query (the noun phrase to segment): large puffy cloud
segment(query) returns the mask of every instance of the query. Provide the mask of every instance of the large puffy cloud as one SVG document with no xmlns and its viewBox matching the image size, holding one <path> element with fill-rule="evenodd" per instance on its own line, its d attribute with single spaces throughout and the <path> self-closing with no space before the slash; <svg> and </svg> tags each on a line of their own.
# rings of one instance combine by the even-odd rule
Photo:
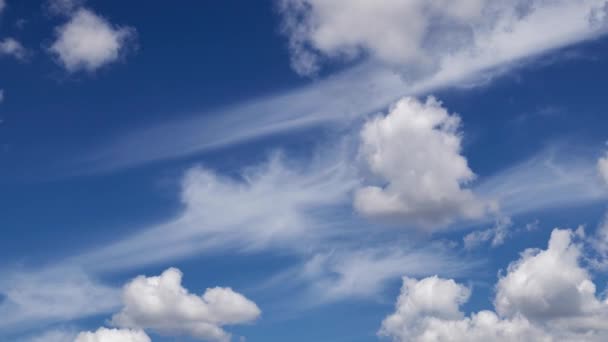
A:
<svg viewBox="0 0 608 342">
<path fill-rule="evenodd" d="M 521 259 L 511 264 L 506 275 L 498 281 L 495 303 L 497 312 L 504 316 L 512 316 L 518 313 L 530 318 L 546 320 L 555 317 L 562 317 L 582 315 L 595 311 L 600 304 L 595 295 L 596 289 L 587 271 L 579 266 L 580 247 L 572 243 L 571 230 L 556 230 L 552 233 L 547 250 L 540 251 L 534 250 L 528 250 L 523 253 Z"/>
<path fill-rule="evenodd" d="M 465 185 L 473 180 L 475 176 L 461 152 L 460 116 L 448 113 L 436 99 L 429 97 L 424 103 L 412 98 L 404 98 L 391 107 L 387 116 L 378 116 L 368 121 L 362 129 L 360 153 L 380 185 L 371 185 L 358 190 L 354 201 L 356 209 L 365 215 L 401 222 L 411 223 L 433 229 L 449 223 L 458 218 L 472 219 L 482 217 L 488 209 L 487 204 L 479 200 Z"/>
<path fill-rule="evenodd" d="M 93 72 L 101 67 L 119 59 L 126 50 L 135 33 L 135 29 L 128 27 L 120 27 L 112 25 L 108 21 L 89 10 L 83 8 L 74 12 L 68 22 L 56 30 L 57 38 L 50 48 L 50 51 L 65 68 L 70 72 L 82 70 Z"/>
<path fill-rule="evenodd" d="M 404 69 L 409 77 L 427 73 L 447 77 L 493 66 L 595 36 L 603 32 L 603 22 L 605 18 L 605 0 L 585 0 L 574 2 L 567 0 L 544 0 L 499 2 L 484 0 L 459 0 L 455 1 L 437 0 L 388 0 L 367 2 L 308 0 L 282 0 L 279 7 L 284 17 L 284 30 L 289 39 L 293 67 L 300 74 L 311 74 L 317 71 L 323 58 L 353 58 L 363 53 L 383 62 Z"/>
<path fill-rule="evenodd" d="M 468 288 L 453 281 L 436 277 L 432 277 L 419 280 L 404 278 L 404 283 L 396 307 L 396 312 L 387 317 L 382 324 L 379 335 L 392 337 L 394 341 L 490 341 L 541 341 L 546 340 L 546 336 L 523 318 L 517 317 L 512 320 L 502 320 L 494 313 L 490 311 L 483 311 L 465 318 L 459 307 L 468 300 L 471 292 Z"/>
<path fill-rule="evenodd" d="M 604 341 L 608 336 L 608 304 L 597 297 L 596 288 L 588 273 L 580 264 L 582 246 L 574 240 L 574 233 L 569 230 L 555 229 L 551 235 L 548 248 L 544 250 L 530 249 L 523 252 L 519 260 L 509 265 L 507 273 L 500 278 L 496 286 L 495 311 L 481 311 L 465 317 L 459 308 L 468 299 L 469 289 L 450 280 L 433 277 L 418 281 L 406 278 L 396 306 L 396 311 L 385 319 L 379 333 L 396 341 L 538 341 Z"/>
<path fill-rule="evenodd" d="M 74 342 L 152 342 L 148 335 L 144 332 L 140 330 L 120 329 L 116 329 L 100 328 L 94 332 L 83 332 L 79 333 Z"/>
<path fill-rule="evenodd" d="M 597 167 L 599 172 L 600 176 L 607 186 L 608 184 L 608 152 L 605 156 L 598 159 Z"/>
<path fill-rule="evenodd" d="M 139 276 L 130 282 L 124 287 L 123 295 L 124 309 L 112 317 L 112 323 L 120 327 L 148 329 L 168 334 L 189 335 L 203 340 L 214 341 L 230 341 L 230 335 L 221 328 L 225 325 L 247 323 L 252 322 L 260 316 L 261 312 L 255 303 L 229 288 L 222 288 L 218 287 L 207 289 L 202 296 L 191 294 L 181 285 L 182 274 L 179 270 L 172 268 L 163 272 L 160 276 L 154 277 Z"/>
</svg>

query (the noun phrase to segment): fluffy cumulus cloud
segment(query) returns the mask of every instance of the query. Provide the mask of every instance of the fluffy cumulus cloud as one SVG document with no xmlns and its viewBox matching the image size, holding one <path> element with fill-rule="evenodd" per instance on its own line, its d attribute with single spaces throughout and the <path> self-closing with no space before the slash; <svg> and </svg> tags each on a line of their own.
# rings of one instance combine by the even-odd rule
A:
<svg viewBox="0 0 608 342">
<path fill-rule="evenodd" d="M 573 2 L 569 0 L 519 0 L 506 2 L 483 0 L 406 0 L 361 1 L 281 0 L 279 8 L 284 18 L 284 31 L 289 40 L 293 67 L 299 74 L 313 74 L 318 70 L 323 59 L 353 58 L 365 53 L 372 58 L 404 70 L 407 75 L 416 77 L 422 74 L 441 74 L 442 78 L 490 67 L 588 38 L 603 33 L 603 22 L 605 18 L 605 0 L 584 0 Z"/>
<path fill-rule="evenodd" d="M 469 167 L 466 159 L 461 153 L 460 117 L 455 114 L 450 114 L 436 99 L 429 97 L 424 103 L 412 98 L 404 98 L 391 107 L 387 116 L 377 116 L 366 123 L 361 132 L 360 155 L 367 164 L 378 185 L 370 185 L 357 190 L 354 203 L 357 210 L 365 215 L 432 228 L 445 225 L 457 218 L 473 219 L 483 216 L 487 209 L 487 205 L 478 199 L 466 185 L 474 179 L 475 175 Z"/>
<path fill-rule="evenodd" d="M 148 335 L 144 332 L 140 330 L 118 329 L 99 328 L 96 332 L 81 332 L 76 338 L 73 342 L 152 342 Z"/>
<path fill-rule="evenodd" d="M 10 56 L 20 60 L 24 59 L 26 57 L 27 51 L 23 45 L 18 41 L 13 38 L 6 38 L 0 41 L 0 56 L 4 55 L 5 56 Z"/>
<path fill-rule="evenodd" d="M 68 22 L 56 29 L 56 39 L 49 50 L 65 68 L 70 72 L 82 70 L 93 72 L 101 67 L 119 59 L 128 48 L 136 31 L 129 27 L 121 27 L 113 25 L 90 10 L 82 8 L 74 12 Z"/>
<path fill-rule="evenodd" d="M 124 287 L 123 295 L 124 309 L 112 317 L 112 324 L 123 328 L 142 329 L 150 329 L 161 333 L 177 335 L 188 335 L 205 341 L 230 341 L 230 334 L 223 330 L 221 326 L 254 322 L 262 313 L 255 303 L 229 288 L 222 288 L 218 287 L 207 289 L 202 296 L 191 294 L 181 284 L 182 274 L 179 270 L 172 268 L 163 272 L 160 276 L 152 277 L 139 276 L 130 282 Z"/>
<path fill-rule="evenodd" d="M 576 242 L 574 233 L 569 230 L 555 229 L 552 233 L 547 250 L 530 249 L 523 252 L 520 259 L 510 265 L 505 275 L 501 276 L 496 286 L 495 311 L 482 311 L 465 316 L 459 307 L 467 301 L 470 293 L 468 288 L 453 281 L 434 277 L 418 280 L 406 278 L 396 306 L 396 311 L 383 321 L 379 334 L 390 337 L 395 341 L 588 341 L 604 341 L 608 336 L 608 303 L 598 298 L 595 285 L 592 281 L 588 272 L 580 264 L 582 246 Z"/>
<path fill-rule="evenodd" d="M 606 153 L 606 155 L 600 158 L 599 159 L 597 165 L 598 171 L 600 175 L 600 176 L 607 186 L 608 186 L 608 153 Z"/>
</svg>

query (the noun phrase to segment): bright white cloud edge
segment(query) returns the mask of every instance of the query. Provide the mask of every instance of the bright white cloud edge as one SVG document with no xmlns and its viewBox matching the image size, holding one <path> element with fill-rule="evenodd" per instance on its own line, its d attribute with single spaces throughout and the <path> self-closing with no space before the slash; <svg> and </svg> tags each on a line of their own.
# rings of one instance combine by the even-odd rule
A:
<svg viewBox="0 0 608 342">
<path fill-rule="evenodd" d="M 450 280 L 433 277 L 418 280 L 406 277 L 396 307 L 396 311 L 385 319 L 379 332 L 381 336 L 391 337 L 395 341 L 434 341 L 438 340 L 458 342 L 471 341 L 581 341 L 604 341 L 608 336 L 608 303 L 597 295 L 595 286 L 588 271 L 580 264 L 583 251 L 580 230 L 554 229 L 547 250 L 530 249 L 523 252 L 520 259 L 510 264 L 506 273 L 500 277 L 496 286 L 495 311 L 486 310 L 466 315 L 459 309 L 470 297 L 471 289 Z"/>
</svg>

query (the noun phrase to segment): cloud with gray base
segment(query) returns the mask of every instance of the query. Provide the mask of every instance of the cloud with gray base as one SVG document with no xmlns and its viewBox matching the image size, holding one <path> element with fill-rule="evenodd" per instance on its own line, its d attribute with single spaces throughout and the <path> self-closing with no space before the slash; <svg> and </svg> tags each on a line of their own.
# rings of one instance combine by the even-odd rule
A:
<svg viewBox="0 0 608 342">
<path fill-rule="evenodd" d="M 521 254 L 520 259 L 510 264 L 505 275 L 500 276 L 495 288 L 494 311 L 486 310 L 466 315 L 459 309 L 470 297 L 471 289 L 452 280 L 433 277 L 418 280 L 406 277 L 394 312 L 383 321 L 379 335 L 388 337 L 397 342 L 448 341 L 454 342 L 481 341 L 605 341 L 608 337 L 608 302 L 599 296 L 589 273 L 581 264 L 583 247 L 579 240 L 580 234 L 566 229 L 553 229 L 547 250 L 528 249 Z"/>
<path fill-rule="evenodd" d="M 169 268 L 159 276 L 151 277 L 139 276 L 129 282 L 124 286 L 122 296 L 123 306 L 122 310 L 113 316 L 110 323 L 122 329 L 111 329 L 101 328 L 95 332 L 84 332 L 79 335 L 75 342 L 105 342 L 116 341 L 149 342 L 150 340 L 143 330 L 147 329 L 164 334 L 176 336 L 190 336 L 199 340 L 225 342 L 230 341 L 232 336 L 221 327 L 228 325 L 251 323 L 261 316 L 261 311 L 256 304 L 245 297 L 229 288 L 216 287 L 207 289 L 202 296 L 192 294 L 182 286 L 182 272 L 175 268 Z"/>
<path fill-rule="evenodd" d="M 397 222 L 429 230 L 436 230 L 446 226 L 457 219 L 479 219 L 491 210 L 492 204 L 479 200 L 467 185 L 475 179 L 475 175 L 469 167 L 466 159 L 461 153 L 462 132 L 460 130 L 460 117 L 447 111 L 438 100 L 430 96 L 425 102 L 409 97 L 400 100 L 390 108 L 386 116 L 377 116 L 367 121 L 361 131 L 360 155 L 377 181 L 372 181 L 355 192 L 354 207 L 364 215 Z"/>
</svg>

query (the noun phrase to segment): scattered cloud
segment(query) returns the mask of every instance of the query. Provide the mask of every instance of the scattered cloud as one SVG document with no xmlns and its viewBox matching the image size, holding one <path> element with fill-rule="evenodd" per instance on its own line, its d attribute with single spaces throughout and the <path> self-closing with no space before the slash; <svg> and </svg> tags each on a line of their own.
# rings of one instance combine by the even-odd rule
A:
<svg viewBox="0 0 608 342">
<path fill-rule="evenodd" d="M 46 7 L 49 12 L 54 15 L 70 15 L 83 6 L 86 0 L 47 0 Z"/>
<path fill-rule="evenodd" d="M 0 56 L 9 56 L 13 57 L 18 60 L 22 60 L 26 58 L 27 51 L 20 42 L 14 39 L 9 37 L 4 39 L 0 41 Z"/>
<path fill-rule="evenodd" d="M 362 55 L 397 68 L 408 78 L 433 77 L 443 78 L 488 68 L 594 37 L 604 32 L 604 0 L 583 0 L 575 4 L 567 0 L 499 2 L 484 0 L 460 0 L 451 2 L 444 0 L 384 1 L 352 3 L 346 0 L 328 2 L 321 0 L 284 0 L 279 2 L 279 10 L 283 17 L 283 30 L 288 38 L 293 69 L 300 74 L 307 75 L 316 73 L 325 59 L 336 60 L 353 59 Z"/>
<path fill-rule="evenodd" d="M 576 242 L 575 233 L 570 230 L 553 229 L 547 250 L 529 249 L 522 253 L 520 259 L 510 264 L 505 275 L 500 277 L 496 286 L 495 311 L 484 310 L 465 317 L 459 308 L 469 299 L 470 289 L 451 280 L 434 277 L 417 280 L 406 277 L 394 312 L 383 321 L 379 334 L 397 341 L 427 341 L 432 340 L 457 341 L 511 341 L 515 340 L 530 341 L 604 341 L 608 336 L 608 303 L 597 297 L 596 288 L 587 270 L 581 266 L 582 245 Z"/>
<path fill-rule="evenodd" d="M 213 341 L 230 341 L 230 334 L 223 330 L 222 326 L 254 322 L 262 313 L 255 303 L 229 288 L 222 288 L 218 287 L 207 289 L 202 296 L 191 294 L 181 284 L 182 274 L 178 269 L 170 268 L 157 277 L 149 277 L 139 276 L 125 285 L 123 292 L 124 309 L 113 317 L 111 323 L 119 327 L 148 329 L 162 333 L 174 335 L 188 335 L 199 339 Z M 88 341 L 84 339 L 76 341 Z"/>
<path fill-rule="evenodd" d="M 0 89 L 0 103 L 2 103 L 3 102 L 5 97 L 4 94 L 4 89 Z"/>
<path fill-rule="evenodd" d="M 350 195 L 357 183 L 354 173 L 340 153 L 329 153 L 317 159 L 308 160 L 308 165 L 303 161 L 288 161 L 278 154 L 273 155 L 267 162 L 245 169 L 235 177 L 224 176 L 203 167 L 194 167 L 185 174 L 182 184 L 182 200 L 185 210 L 170 222 L 146 228 L 133 235 L 110 245 L 78 257 L 75 262 L 84 262 L 86 267 L 97 268 L 101 267 L 120 268 L 170 260 L 223 248 L 242 251 L 255 251 L 270 247 L 295 251 L 308 248 L 316 241 L 321 241 L 352 227 L 341 224 L 341 218 L 335 214 L 351 201 Z M 226 208 L 230 208 L 231 215 L 226 215 Z"/>
<path fill-rule="evenodd" d="M 528 213 L 538 210 L 573 206 L 592 203 L 608 199 L 608 190 L 603 186 L 597 176 L 597 161 L 590 151 L 578 150 L 571 145 L 566 145 L 562 143 L 549 146 L 530 158 L 495 174 L 484 178 L 473 188 L 478 197 L 494 200 L 499 203 L 501 214 L 513 217 L 519 214 Z"/>
<path fill-rule="evenodd" d="M 0 14 L 2 13 L 6 6 L 6 1 L 4 0 L 0 0 Z"/>
<path fill-rule="evenodd" d="M 80 332 L 73 342 L 152 342 L 148 335 L 144 332 L 140 330 L 118 329 L 114 329 L 100 328 L 94 332 Z"/>
<path fill-rule="evenodd" d="M 304 305 L 316 305 L 325 304 L 346 299 L 359 298 L 367 299 L 376 297 L 381 294 L 387 284 L 405 274 L 410 274 L 414 276 L 426 276 L 438 273 L 447 276 L 462 276 L 479 266 L 479 263 L 461 258 L 455 253 L 441 244 L 429 243 L 424 247 L 415 247 L 403 241 L 391 243 L 385 242 L 376 246 L 359 247 L 353 246 L 344 246 L 327 251 L 314 254 L 303 263 L 278 275 L 268 285 L 277 285 L 281 287 L 297 288 L 297 292 L 302 294 Z"/>
<path fill-rule="evenodd" d="M 128 27 L 115 26 L 88 9 L 81 8 L 73 13 L 67 23 L 56 29 L 56 39 L 49 50 L 57 59 L 60 64 L 70 72 L 83 71 L 92 72 L 119 59 L 129 47 L 135 34 L 135 29 Z"/>
<path fill-rule="evenodd" d="M 94 315 L 109 312 L 119 307 L 119 290 L 102 284 L 96 281 L 79 269 L 59 267 L 52 267 L 39 271 L 14 271 L 4 270 L 4 274 L 0 282 L 0 293 L 4 297 L 0 304 L 0 314 L 3 318 L 0 322 L 0 331 L 4 331 L 27 328 L 33 325 L 40 326 L 45 323 L 50 323 L 75 319 Z"/>
<path fill-rule="evenodd" d="M 468 234 L 463 238 L 464 246 L 467 249 L 471 249 L 476 247 L 483 243 L 490 241 L 491 247 L 496 247 L 502 245 L 507 237 L 511 234 L 510 229 L 513 225 L 511 218 L 507 217 L 500 217 L 496 219 L 494 227 L 484 230 L 475 231 Z"/>
<path fill-rule="evenodd" d="M 388 114 L 370 119 L 364 126 L 361 132 L 361 141 L 360 154 L 367 164 L 378 185 L 369 185 L 358 190 L 355 195 L 355 208 L 364 215 L 424 227 L 429 230 L 434 230 L 447 225 L 457 219 L 478 219 L 485 215 L 490 206 L 477 198 L 466 185 L 476 177 L 468 165 L 466 158 L 461 155 L 461 144 L 460 117 L 455 114 L 451 114 L 434 98 L 430 97 L 424 103 L 412 98 L 404 98 L 391 107 Z"/>
</svg>

